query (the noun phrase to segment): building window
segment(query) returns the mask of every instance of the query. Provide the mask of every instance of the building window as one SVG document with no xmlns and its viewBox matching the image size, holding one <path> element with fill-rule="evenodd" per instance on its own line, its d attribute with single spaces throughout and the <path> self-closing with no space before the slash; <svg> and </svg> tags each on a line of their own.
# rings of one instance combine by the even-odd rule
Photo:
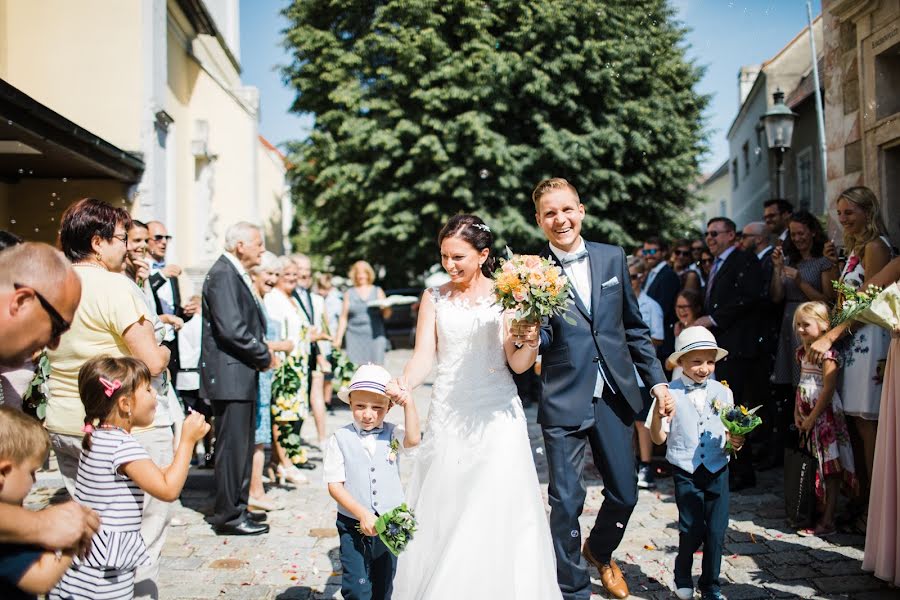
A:
<svg viewBox="0 0 900 600">
<path fill-rule="evenodd" d="M 813 161 L 812 148 L 808 147 L 797 153 L 796 166 L 797 164 L 797 200 L 800 208 L 806 210 L 813 210 L 812 202 L 813 186 Z"/>
<path fill-rule="evenodd" d="M 727 217 L 728 216 L 726 210 L 726 202 L 724 199 L 720 199 L 719 204 L 719 216 Z"/>
<path fill-rule="evenodd" d="M 739 180 L 738 167 L 738 160 L 736 157 L 732 162 L 731 167 L 732 183 L 733 189 L 737 189 Z"/>
<path fill-rule="evenodd" d="M 743 144 L 742 148 L 743 162 L 744 162 L 745 178 L 749 176 L 750 167 L 749 152 L 749 140 Z"/>
</svg>

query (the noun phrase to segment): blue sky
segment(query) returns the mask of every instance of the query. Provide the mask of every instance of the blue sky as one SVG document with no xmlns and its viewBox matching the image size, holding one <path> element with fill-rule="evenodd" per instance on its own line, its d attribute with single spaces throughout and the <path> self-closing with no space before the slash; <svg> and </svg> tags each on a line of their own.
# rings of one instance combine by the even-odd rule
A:
<svg viewBox="0 0 900 600">
<path fill-rule="evenodd" d="M 704 172 L 712 171 L 727 158 L 728 150 L 725 135 L 737 111 L 737 75 L 740 65 L 760 63 L 772 57 L 807 24 L 806 0 L 670 0 L 679 12 L 680 19 L 692 30 L 688 35 L 690 45 L 689 56 L 708 68 L 698 88 L 700 92 L 713 95 L 706 114 L 711 152 L 702 161 Z M 293 99 L 292 91 L 282 85 L 277 66 L 288 62 L 288 56 L 281 45 L 281 32 L 287 23 L 278 13 L 290 0 L 244 0 L 241 4 L 241 50 L 242 78 L 245 84 L 257 86 L 261 92 L 261 115 L 260 132 L 273 143 L 280 144 L 288 140 L 305 137 L 311 126 L 311 119 L 289 114 L 289 108 Z M 821 11 L 821 0 L 813 0 L 813 17 Z"/>
</svg>

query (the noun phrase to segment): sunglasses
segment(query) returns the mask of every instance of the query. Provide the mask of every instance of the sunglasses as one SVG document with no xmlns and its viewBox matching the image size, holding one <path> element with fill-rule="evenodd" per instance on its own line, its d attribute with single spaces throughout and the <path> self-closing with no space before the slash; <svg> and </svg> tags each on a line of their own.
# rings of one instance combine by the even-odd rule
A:
<svg viewBox="0 0 900 600">
<path fill-rule="evenodd" d="M 630 274 L 630 279 L 632 280 L 636 280 L 641 278 L 641 274 L 631 273 Z"/>
<path fill-rule="evenodd" d="M 152 239 L 158 242 L 165 240 L 167 242 L 172 240 L 173 236 L 169 235 L 153 235 Z"/>
<path fill-rule="evenodd" d="M 52 326 L 51 334 L 53 339 L 58 338 L 71 328 L 71 324 L 65 320 L 53 306 L 47 301 L 45 297 L 36 290 L 28 286 L 14 282 L 14 289 L 18 290 L 23 289 L 29 289 L 34 293 L 39 302 L 50 318 Z"/>
<path fill-rule="evenodd" d="M 660 250 L 653 248 L 649 249 L 643 249 L 642 252 L 643 255 L 647 255 L 652 256 L 656 254 Z"/>
<path fill-rule="evenodd" d="M 706 232 L 706 236 L 714 239 L 719 236 L 718 235 L 726 233 L 727 232 L 723 231 L 710 230 Z"/>
<path fill-rule="evenodd" d="M 677 256 L 684 257 L 688 257 L 692 256 L 692 252 L 689 250 L 677 250 L 673 253 Z"/>
<path fill-rule="evenodd" d="M 675 307 L 677 309 L 683 309 L 685 310 L 694 308 L 690 305 L 683 305 L 676 304 Z"/>
<path fill-rule="evenodd" d="M 699 261 L 704 264 L 713 263 L 714 261 L 714 259 L 710 258 L 704 258 Z"/>
</svg>

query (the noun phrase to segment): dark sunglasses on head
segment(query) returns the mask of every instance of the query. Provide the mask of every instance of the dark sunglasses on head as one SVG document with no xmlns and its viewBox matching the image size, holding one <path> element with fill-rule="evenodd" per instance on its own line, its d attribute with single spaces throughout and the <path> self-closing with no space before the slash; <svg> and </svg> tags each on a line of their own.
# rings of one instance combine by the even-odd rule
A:
<svg viewBox="0 0 900 600">
<path fill-rule="evenodd" d="M 155 235 L 151 238 L 158 242 L 163 240 L 167 241 L 171 241 L 173 236 L 169 235 Z"/>
<path fill-rule="evenodd" d="M 52 339 L 58 338 L 71 328 L 71 324 L 65 320 L 53 306 L 47 301 L 45 297 L 36 290 L 23 284 L 14 283 L 14 289 L 28 289 L 33 292 L 41 305 L 47 313 L 50 318 L 52 326 Z"/>
</svg>

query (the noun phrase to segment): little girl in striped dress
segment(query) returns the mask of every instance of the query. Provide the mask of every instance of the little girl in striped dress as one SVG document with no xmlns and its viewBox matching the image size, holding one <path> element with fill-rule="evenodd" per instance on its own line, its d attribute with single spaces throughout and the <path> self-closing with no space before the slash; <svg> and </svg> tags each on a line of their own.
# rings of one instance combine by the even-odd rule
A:
<svg viewBox="0 0 900 600">
<path fill-rule="evenodd" d="M 193 413 L 185 419 L 180 442 L 171 466 L 159 468 L 130 433 L 132 428 L 152 425 L 157 404 L 156 394 L 151 386 L 151 375 L 145 363 L 133 358 L 101 356 L 87 361 L 80 370 L 78 380 L 80 396 L 86 411 L 83 448 L 76 479 L 75 501 L 98 511 L 102 525 L 93 539 L 90 552 L 85 558 L 76 560 L 50 595 L 50 599 L 81 600 L 133 599 L 136 568 L 149 558 L 140 532 L 145 492 L 163 501 L 173 501 L 178 498 L 185 482 L 194 445 L 210 428 L 200 413 Z"/>
</svg>

